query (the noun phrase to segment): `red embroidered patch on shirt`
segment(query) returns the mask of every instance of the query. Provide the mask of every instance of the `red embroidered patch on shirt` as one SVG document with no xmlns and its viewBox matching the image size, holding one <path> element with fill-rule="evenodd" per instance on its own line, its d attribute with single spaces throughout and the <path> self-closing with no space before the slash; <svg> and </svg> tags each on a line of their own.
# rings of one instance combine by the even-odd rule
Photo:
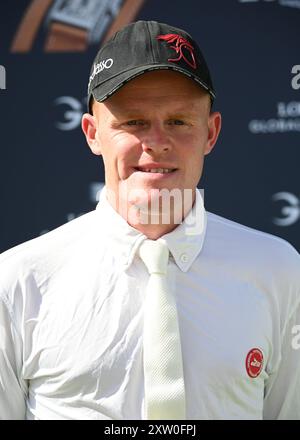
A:
<svg viewBox="0 0 300 440">
<path fill-rule="evenodd" d="M 263 355 L 262 351 L 261 350 L 257 348 L 252 348 L 248 353 L 246 359 L 246 369 L 248 374 L 251 378 L 255 378 L 258 377 L 262 370 L 264 362 Z"/>
</svg>

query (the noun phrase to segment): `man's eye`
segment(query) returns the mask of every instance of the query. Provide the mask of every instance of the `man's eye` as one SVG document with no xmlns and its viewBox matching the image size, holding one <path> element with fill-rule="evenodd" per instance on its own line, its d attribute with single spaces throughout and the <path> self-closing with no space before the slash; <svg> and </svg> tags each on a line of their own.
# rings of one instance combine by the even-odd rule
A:
<svg viewBox="0 0 300 440">
<path fill-rule="evenodd" d="M 144 121 L 140 120 L 129 120 L 131 121 L 127 121 L 126 124 L 127 125 L 131 126 L 144 125 Z"/>
<path fill-rule="evenodd" d="M 169 124 L 174 125 L 185 125 L 185 122 L 183 120 L 173 119 L 175 120 L 171 120 L 170 119 Z"/>
</svg>

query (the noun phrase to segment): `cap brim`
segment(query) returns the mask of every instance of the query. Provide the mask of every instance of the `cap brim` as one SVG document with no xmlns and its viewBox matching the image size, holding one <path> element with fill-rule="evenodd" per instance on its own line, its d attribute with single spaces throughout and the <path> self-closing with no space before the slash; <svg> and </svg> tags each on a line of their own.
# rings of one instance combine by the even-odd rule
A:
<svg viewBox="0 0 300 440">
<path fill-rule="evenodd" d="M 198 78 L 194 76 L 190 73 L 180 67 L 175 65 L 173 66 L 169 64 L 152 64 L 154 65 L 141 66 L 128 70 L 100 84 L 92 90 L 91 94 L 96 101 L 100 102 L 104 101 L 120 89 L 124 85 L 128 82 L 146 72 L 157 70 L 171 70 L 179 72 L 192 79 L 196 82 L 210 94 L 213 99 L 216 97 L 215 92 L 206 84 Z M 87 105 L 90 106 L 90 103 Z"/>
</svg>

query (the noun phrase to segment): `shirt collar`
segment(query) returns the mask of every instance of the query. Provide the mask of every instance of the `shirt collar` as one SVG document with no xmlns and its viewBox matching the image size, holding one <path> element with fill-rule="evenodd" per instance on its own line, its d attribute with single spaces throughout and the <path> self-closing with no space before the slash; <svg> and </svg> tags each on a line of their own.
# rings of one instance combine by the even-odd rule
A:
<svg viewBox="0 0 300 440">
<path fill-rule="evenodd" d="M 159 240 L 163 240 L 167 245 L 177 265 L 183 272 L 187 272 L 200 252 L 203 245 L 206 231 L 207 217 L 200 191 L 196 187 L 196 193 L 195 202 L 192 208 L 183 221 L 172 231 L 159 238 Z M 100 217 L 103 224 L 105 236 L 110 238 L 110 247 L 126 270 L 131 264 L 140 245 L 147 237 L 142 233 L 128 224 L 122 216 L 115 211 L 106 198 L 106 189 L 104 186 L 100 194 L 99 202 L 96 208 L 96 212 Z"/>
<path fill-rule="evenodd" d="M 207 217 L 200 191 L 196 187 L 196 193 L 195 202 L 192 208 L 181 224 L 171 232 L 162 236 L 160 239 L 165 241 L 178 267 L 184 272 L 188 271 L 202 249 L 205 237 L 207 221 Z"/>
</svg>

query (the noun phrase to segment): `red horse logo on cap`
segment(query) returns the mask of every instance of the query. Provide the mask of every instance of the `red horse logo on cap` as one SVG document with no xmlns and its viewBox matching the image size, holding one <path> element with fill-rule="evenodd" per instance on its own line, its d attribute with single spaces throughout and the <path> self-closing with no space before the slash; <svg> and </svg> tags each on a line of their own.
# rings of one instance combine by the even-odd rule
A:
<svg viewBox="0 0 300 440">
<path fill-rule="evenodd" d="M 175 34 L 167 34 L 165 35 L 161 35 L 157 36 L 157 39 L 166 41 L 167 43 L 171 45 L 170 47 L 175 50 L 178 55 L 179 53 L 179 57 L 175 59 L 168 59 L 169 62 L 177 62 L 183 58 L 188 65 L 194 69 L 197 67 L 194 55 L 194 48 L 186 39 L 179 35 Z M 191 57 L 191 60 L 187 59 L 182 49 L 186 49 L 189 53 Z M 174 43 L 176 44 L 171 44 Z"/>
</svg>

